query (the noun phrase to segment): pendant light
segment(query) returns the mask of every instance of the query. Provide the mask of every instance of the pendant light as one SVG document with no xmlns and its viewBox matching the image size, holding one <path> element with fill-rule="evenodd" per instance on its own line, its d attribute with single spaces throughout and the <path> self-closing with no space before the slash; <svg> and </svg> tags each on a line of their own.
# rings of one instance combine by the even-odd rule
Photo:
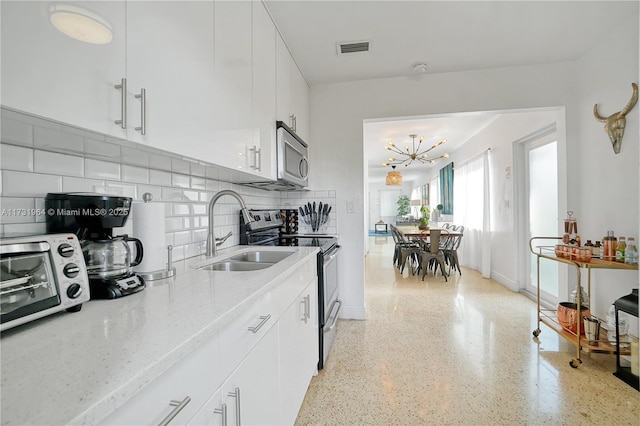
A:
<svg viewBox="0 0 640 426">
<path fill-rule="evenodd" d="M 389 186 L 402 186 L 402 182 L 403 178 L 399 171 L 395 171 L 395 165 L 391 167 L 393 170 L 388 172 L 387 176 L 386 177 L 386 185 Z"/>
</svg>

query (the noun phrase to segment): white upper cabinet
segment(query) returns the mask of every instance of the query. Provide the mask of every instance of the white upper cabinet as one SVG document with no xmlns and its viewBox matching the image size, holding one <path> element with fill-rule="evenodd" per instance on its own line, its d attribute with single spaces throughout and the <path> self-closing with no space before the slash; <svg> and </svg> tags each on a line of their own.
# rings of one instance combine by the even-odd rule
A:
<svg viewBox="0 0 640 426">
<path fill-rule="evenodd" d="M 251 170 L 261 176 L 272 179 L 276 179 L 276 33 L 275 26 L 264 6 L 261 2 L 253 2 L 252 30 L 253 44 L 252 48 L 253 68 L 253 148 L 253 158 L 249 158 Z"/>
<path fill-rule="evenodd" d="M 251 173 L 249 159 L 253 145 L 252 116 L 252 5 L 250 1 L 221 1 L 215 3 L 215 61 L 214 84 L 215 88 L 214 101 L 215 151 L 215 163 L 236 170 Z"/>
<path fill-rule="evenodd" d="M 73 2 L 73 6 L 82 9 L 82 13 L 105 23 L 112 33 L 112 40 L 105 44 L 93 44 L 75 39 L 60 32 L 53 26 L 50 18 L 53 7 L 61 7 L 61 2 L 3 1 L 1 5 L 2 67 L 2 105 L 121 138 L 126 136 L 126 131 L 114 122 L 121 119 L 121 92 L 114 87 L 125 77 L 125 2 Z"/>
<path fill-rule="evenodd" d="M 290 127 L 293 127 L 293 115 L 292 110 L 291 93 L 292 89 L 291 84 L 291 57 L 287 47 L 279 33 L 276 35 L 276 68 L 277 96 L 276 100 L 277 108 L 277 120 L 282 121 Z"/>
<path fill-rule="evenodd" d="M 302 74 L 293 59 L 291 63 L 292 93 L 292 109 L 294 116 L 295 131 L 305 142 L 309 143 L 309 88 Z"/>
<path fill-rule="evenodd" d="M 214 6 L 212 2 L 127 1 L 126 5 L 127 19 L 127 86 L 128 120 L 127 139 L 157 148 L 207 161 L 215 161 L 213 150 L 214 132 Z"/>
<path fill-rule="evenodd" d="M 276 38 L 277 106 L 277 120 L 282 121 L 295 131 L 305 142 L 308 142 L 309 136 L 309 88 L 295 62 L 291 56 L 281 36 L 278 34 Z"/>
</svg>

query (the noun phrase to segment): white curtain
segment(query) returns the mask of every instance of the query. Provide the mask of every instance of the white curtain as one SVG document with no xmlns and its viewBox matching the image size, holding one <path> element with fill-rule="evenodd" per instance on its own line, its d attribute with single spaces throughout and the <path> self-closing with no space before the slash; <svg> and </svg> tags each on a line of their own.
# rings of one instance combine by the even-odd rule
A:
<svg viewBox="0 0 640 426">
<path fill-rule="evenodd" d="M 490 208 L 490 151 L 488 150 L 482 155 L 455 167 L 454 184 L 454 224 L 465 226 L 464 234 L 458 254 L 462 265 L 480 271 L 483 277 L 490 278 L 491 255 Z"/>
<path fill-rule="evenodd" d="M 439 174 L 436 174 L 430 181 L 430 205 L 432 212 L 432 216 L 436 210 L 437 212 L 437 205 L 440 204 L 440 183 Z"/>
</svg>

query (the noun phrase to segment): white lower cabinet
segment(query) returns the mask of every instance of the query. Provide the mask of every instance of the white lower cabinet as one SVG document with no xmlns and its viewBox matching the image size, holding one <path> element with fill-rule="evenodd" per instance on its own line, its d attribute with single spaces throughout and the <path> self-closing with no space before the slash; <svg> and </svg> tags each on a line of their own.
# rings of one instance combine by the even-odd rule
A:
<svg viewBox="0 0 640 426">
<path fill-rule="evenodd" d="M 189 425 L 199 425 L 222 426 L 229 425 L 229 409 L 235 409 L 235 406 L 230 407 L 226 402 L 223 402 L 223 390 L 221 386 L 211 397 L 202 408 L 189 423 Z"/>
<path fill-rule="evenodd" d="M 100 423 L 106 425 L 156 425 L 168 423 L 178 425 L 187 423 L 209 399 L 214 388 L 222 379 L 219 370 L 219 344 L 217 336 L 214 336 L 180 361 L 146 387 L 116 411 Z"/>
<path fill-rule="evenodd" d="M 296 418 L 312 376 L 316 373 L 319 354 L 318 341 L 317 284 L 314 279 L 291 305 L 280 319 L 278 323 L 279 331 L 279 363 L 282 374 L 280 382 L 282 405 L 282 424 L 293 424 Z"/>
<path fill-rule="evenodd" d="M 255 301 L 216 334 L 143 389 L 114 413 L 103 420 L 100 424 L 119 425 L 266 425 L 293 424 L 312 376 L 316 373 L 318 358 L 318 326 L 316 258 L 312 256 Z"/>
<path fill-rule="evenodd" d="M 198 414 L 190 421 L 188 425 L 271 425 L 282 424 L 280 410 L 278 355 L 278 336 L 277 327 L 272 327 L 215 393 Z"/>
</svg>

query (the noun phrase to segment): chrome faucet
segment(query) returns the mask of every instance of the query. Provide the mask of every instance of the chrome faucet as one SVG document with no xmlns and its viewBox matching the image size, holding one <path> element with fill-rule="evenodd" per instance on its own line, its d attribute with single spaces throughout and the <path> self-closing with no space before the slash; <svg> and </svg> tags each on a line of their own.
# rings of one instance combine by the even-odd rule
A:
<svg viewBox="0 0 640 426">
<path fill-rule="evenodd" d="M 215 256 L 217 253 L 217 246 L 221 245 L 225 240 L 231 236 L 231 232 L 222 238 L 216 238 L 214 234 L 214 207 L 217 201 L 222 197 L 228 195 L 235 197 L 238 201 L 241 207 L 241 212 L 244 218 L 245 223 L 248 224 L 254 222 L 254 221 L 245 205 L 243 198 L 237 193 L 231 190 L 223 190 L 216 193 L 209 203 L 208 210 L 208 234 L 206 244 L 206 256 Z"/>
</svg>

